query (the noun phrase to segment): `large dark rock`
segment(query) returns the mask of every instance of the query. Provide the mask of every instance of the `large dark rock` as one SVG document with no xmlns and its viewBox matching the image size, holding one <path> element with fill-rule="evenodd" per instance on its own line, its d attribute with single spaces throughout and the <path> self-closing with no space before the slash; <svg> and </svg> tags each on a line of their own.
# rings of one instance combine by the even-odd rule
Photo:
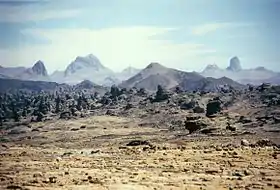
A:
<svg viewBox="0 0 280 190">
<path fill-rule="evenodd" d="M 265 91 L 266 90 L 271 89 L 272 85 L 269 83 L 263 83 L 263 84 L 257 87 L 257 90 L 261 92 Z"/>
<path fill-rule="evenodd" d="M 42 122 L 44 117 L 43 113 L 39 112 L 37 115 L 36 120 L 38 122 Z"/>
<path fill-rule="evenodd" d="M 196 105 L 196 102 L 192 100 L 190 101 L 185 101 L 181 103 L 180 104 L 180 108 L 183 110 L 187 110 L 194 109 Z"/>
<path fill-rule="evenodd" d="M 193 112 L 196 113 L 205 113 L 205 111 L 204 107 L 200 106 L 196 106 L 195 108 L 194 106 Z"/>
<path fill-rule="evenodd" d="M 70 119 L 71 117 L 71 113 L 69 111 L 64 111 L 66 112 L 62 112 L 60 115 L 60 119 Z"/>
<path fill-rule="evenodd" d="M 154 100 L 153 98 L 153 102 L 159 102 L 167 100 L 169 97 L 169 96 L 165 89 L 160 85 L 158 85 L 156 94 Z"/>
<path fill-rule="evenodd" d="M 207 117 L 211 116 L 210 117 L 221 112 L 222 108 L 222 104 L 220 100 L 212 100 L 208 102 L 206 110 L 206 115 Z"/>
<path fill-rule="evenodd" d="M 134 141 L 130 141 L 126 146 L 134 146 L 147 145 L 151 145 L 150 142 L 141 140 L 132 140 Z"/>
<path fill-rule="evenodd" d="M 185 129 L 189 130 L 189 132 L 190 134 L 196 131 L 198 131 L 202 129 L 207 127 L 207 124 L 202 120 L 190 120 L 188 118 L 185 122 Z"/>
</svg>

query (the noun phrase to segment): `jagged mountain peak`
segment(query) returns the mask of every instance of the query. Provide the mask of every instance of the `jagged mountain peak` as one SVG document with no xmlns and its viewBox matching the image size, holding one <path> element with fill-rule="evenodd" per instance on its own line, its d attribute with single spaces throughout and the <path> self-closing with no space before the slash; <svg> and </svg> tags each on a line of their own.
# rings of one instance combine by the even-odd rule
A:
<svg viewBox="0 0 280 190">
<path fill-rule="evenodd" d="M 85 56 L 77 56 L 75 60 L 76 62 L 78 61 L 85 62 L 91 64 L 96 63 L 94 64 L 100 63 L 100 61 L 96 56 L 92 54 L 89 54 Z"/>
<path fill-rule="evenodd" d="M 99 59 L 94 55 L 93 54 L 89 54 L 85 56 L 77 56 L 76 59 L 72 62 L 68 66 L 65 71 L 65 74 L 66 76 L 77 72 L 79 70 L 81 70 L 89 68 L 93 69 L 97 71 L 104 69 L 106 69 L 101 63 Z"/>
<path fill-rule="evenodd" d="M 157 62 L 153 62 L 149 64 L 145 69 L 154 69 L 163 68 L 167 68 L 165 67 L 159 63 Z"/>
<path fill-rule="evenodd" d="M 214 63 L 215 64 L 211 64 L 207 65 L 205 69 L 204 68 L 204 72 L 209 71 L 211 71 L 220 70 L 220 69 L 218 65 Z"/>
<path fill-rule="evenodd" d="M 142 77 L 145 77 L 149 75 L 159 74 L 163 74 L 171 70 L 171 69 L 168 68 L 164 66 L 159 63 L 155 62 L 150 63 L 149 65 L 139 72 L 140 75 L 141 73 Z"/>
<path fill-rule="evenodd" d="M 32 72 L 38 75 L 44 76 L 48 76 L 48 74 L 45 66 L 43 62 L 43 61 L 40 60 L 36 62 L 32 68 L 31 67 Z"/>
</svg>

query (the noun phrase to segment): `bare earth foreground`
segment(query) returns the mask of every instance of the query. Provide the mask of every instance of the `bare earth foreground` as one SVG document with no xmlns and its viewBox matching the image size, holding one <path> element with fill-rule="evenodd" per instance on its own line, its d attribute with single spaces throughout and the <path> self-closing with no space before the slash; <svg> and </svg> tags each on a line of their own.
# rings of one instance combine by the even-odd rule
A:
<svg viewBox="0 0 280 190">
<path fill-rule="evenodd" d="M 254 134 L 213 136 L 189 135 L 187 131 L 175 131 L 146 126 L 138 127 L 138 120 L 109 116 L 95 116 L 91 117 L 73 120 L 63 120 L 49 121 L 42 123 L 34 123 L 27 127 L 30 132 L 7 136 L 9 142 L 1 142 L 0 181 L 0 189 L 119 189 L 123 190 L 130 189 L 241 189 L 273 189 L 280 188 L 280 170 L 279 151 L 273 147 L 252 147 L 239 145 L 242 139 L 246 139 L 250 142 L 255 142 L 261 138 Z M 140 146 L 126 146 L 134 139 L 143 140 Z"/>
</svg>

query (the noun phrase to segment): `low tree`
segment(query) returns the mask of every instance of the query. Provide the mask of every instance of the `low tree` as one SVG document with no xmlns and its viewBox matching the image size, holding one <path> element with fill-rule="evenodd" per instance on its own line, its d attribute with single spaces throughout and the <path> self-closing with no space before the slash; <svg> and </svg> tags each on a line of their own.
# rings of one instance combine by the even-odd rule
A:
<svg viewBox="0 0 280 190">
<path fill-rule="evenodd" d="M 122 92 L 116 85 L 112 85 L 114 86 L 111 86 L 110 95 L 111 93 L 111 98 L 115 100 L 117 100 L 117 97 L 121 95 L 122 93 Z"/>
<path fill-rule="evenodd" d="M 55 100 L 55 113 L 59 113 L 61 111 L 60 106 L 61 100 L 60 96 L 57 96 Z"/>
<path fill-rule="evenodd" d="M 156 95 L 154 101 L 157 102 L 164 101 L 168 99 L 169 97 L 167 93 L 161 85 L 158 85 Z"/>
</svg>

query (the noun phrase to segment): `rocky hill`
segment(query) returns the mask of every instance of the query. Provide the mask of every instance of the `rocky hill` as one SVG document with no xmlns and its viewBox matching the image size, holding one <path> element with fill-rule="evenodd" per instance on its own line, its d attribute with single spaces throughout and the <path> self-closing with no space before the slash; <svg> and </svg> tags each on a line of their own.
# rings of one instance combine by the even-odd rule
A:
<svg viewBox="0 0 280 190">
<path fill-rule="evenodd" d="M 219 86 L 224 85 L 234 86 L 240 88 L 243 86 L 238 83 L 230 79 L 226 78 L 221 78 L 217 79 L 211 78 L 206 78 L 199 74 L 194 72 L 185 72 L 174 69 L 168 68 L 158 63 L 150 63 L 146 68 L 141 71 L 135 76 L 120 84 L 121 87 L 130 88 L 134 87 L 139 88 L 144 88 L 150 91 L 154 91 L 157 90 L 157 86 L 160 85 L 167 89 L 171 89 L 177 87 L 179 87 L 186 91 L 203 90 L 209 91 L 213 91 L 217 90 Z"/>
</svg>

